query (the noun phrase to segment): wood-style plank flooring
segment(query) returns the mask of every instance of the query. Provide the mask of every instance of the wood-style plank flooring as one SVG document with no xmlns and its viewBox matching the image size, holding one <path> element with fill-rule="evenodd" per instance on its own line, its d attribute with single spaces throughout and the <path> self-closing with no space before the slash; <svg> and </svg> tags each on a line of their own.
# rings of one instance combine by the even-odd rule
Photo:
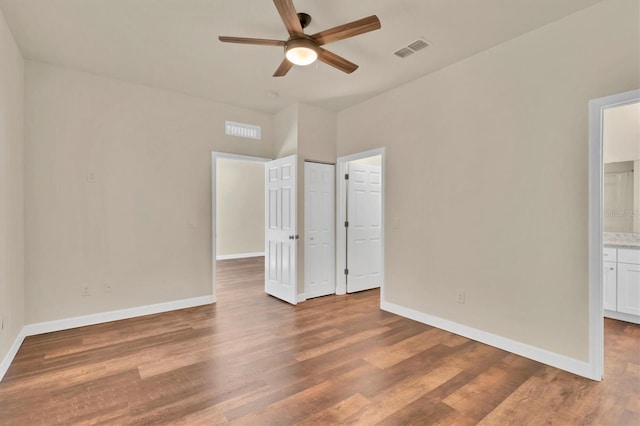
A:
<svg viewBox="0 0 640 426">
<path fill-rule="evenodd" d="M 599 384 L 518 356 L 379 310 L 379 292 L 373 291 L 314 299 L 293 307 L 263 294 L 263 259 L 245 259 L 218 262 L 218 304 L 42 335 L 27 338 L 0 386 L 0 425 L 80 424 L 243 424 L 250 425 L 327 424 L 398 425 L 402 424 L 503 425 L 640 425 L 640 326 L 606 319 L 606 379 Z"/>
</svg>

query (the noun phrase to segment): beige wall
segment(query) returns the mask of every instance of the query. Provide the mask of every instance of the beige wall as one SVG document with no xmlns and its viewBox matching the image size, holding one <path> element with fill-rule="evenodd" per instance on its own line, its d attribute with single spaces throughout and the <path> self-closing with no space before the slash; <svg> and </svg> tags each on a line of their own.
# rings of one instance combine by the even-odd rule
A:
<svg viewBox="0 0 640 426">
<path fill-rule="evenodd" d="M 27 322 L 32 323 L 212 294 L 211 271 L 211 151 L 266 157 L 272 153 L 272 116 L 226 105 L 58 67 L 28 61 L 26 65 L 26 142 L 25 157 Z M 224 136 L 224 119 L 261 125 L 263 139 L 259 141 Z M 81 285 L 90 285 L 91 297 L 81 297 Z M 104 282 L 109 282 L 114 290 L 110 293 L 103 293 Z M 89 182 L 90 173 L 95 175 L 95 183 Z"/>
<path fill-rule="evenodd" d="M 24 325 L 24 209 L 23 186 L 23 145 L 24 61 L 0 11 L 0 312 L 4 325 L 0 333 L 0 361 L 4 358 Z"/>
<path fill-rule="evenodd" d="M 380 155 L 376 155 L 378 156 L 374 156 L 361 159 L 352 161 L 349 163 L 364 164 L 364 165 L 381 166 L 382 164 L 382 156 Z"/>
<path fill-rule="evenodd" d="M 603 159 L 604 163 L 631 161 L 640 160 L 640 101 L 632 104 L 606 109 L 603 114 Z"/>
<path fill-rule="evenodd" d="M 608 0 L 343 111 L 338 114 L 338 156 L 386 146 L 386 220 L 400 225 L 399 229 L 386 226 L 386 301 L 585 361 L 588 357 L 588 100 L 640 87 L 639 0 Z M 456 290 L 466 290 L 466 304 L 456 304 Z"/>
<path fill-rule="evenodd" d="M 264 163 L 257 162 L 218 158 L 216 166 L 216 218 L 217 256 L 224 256 L 264 252 L 265 218 L 265 168 Z"/>
<path fill-rule="evenodd" d="M 274 117 L 274 131 L 273 154 L 274 159 L 280 158 L 295 154 L 297 153 L 298 141 L 298 105 L 294 104 L 277 113 Z"/>
</svg>

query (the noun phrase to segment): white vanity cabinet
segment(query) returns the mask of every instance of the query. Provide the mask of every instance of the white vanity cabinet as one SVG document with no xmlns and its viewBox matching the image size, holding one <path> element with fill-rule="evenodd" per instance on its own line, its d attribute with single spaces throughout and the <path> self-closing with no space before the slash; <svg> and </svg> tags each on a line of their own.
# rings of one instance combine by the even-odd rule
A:
<svg viewBox="0 0 640 426">
<path fill-rule="evenodd" d="M 616 262 L 604 261 L 603 264 L 603 290 L 604 294 L 603 303 L 604 310 L 617 311 L 617 266 Z"/>
<path fill-rule="evenodd" d="M 640 316 L 640 250 L 626 249 L 618 249 L 617 286 L 617 311 L 629 314 Z"/>
<path fill-rule="evenodd" d="M 628 248 L 617 248 L 605 247 L 603 251 L 603 306 L 607 317 L 636 323 L 640 323 L 640 249 Z"/>
</svg>

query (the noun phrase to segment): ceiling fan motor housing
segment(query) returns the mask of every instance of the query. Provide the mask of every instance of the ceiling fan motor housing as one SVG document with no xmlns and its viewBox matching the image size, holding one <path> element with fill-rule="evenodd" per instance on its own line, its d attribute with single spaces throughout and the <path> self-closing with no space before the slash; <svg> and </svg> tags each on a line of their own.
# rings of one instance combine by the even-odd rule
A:
<svg viewBox="0 0 640 426">
<path fill-rule="evenodd" d="M 303 29 L 307 27 L 310 23 L 312 19 L 310 15 L 306 13 L 300 12 L 301 13 L 297 13 L 298 18 Z"/>
</svg>

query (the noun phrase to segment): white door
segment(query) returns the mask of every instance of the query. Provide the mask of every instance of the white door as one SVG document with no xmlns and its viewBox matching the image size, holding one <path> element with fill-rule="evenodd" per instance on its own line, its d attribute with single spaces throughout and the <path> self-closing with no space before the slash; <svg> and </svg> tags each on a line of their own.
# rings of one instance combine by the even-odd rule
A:
<svg viewBox="0 0 640 426">
<path fill-rule="evenodd" d="M 605 261 L 603 264 L 603 306 L 604 310 L 617 311 L 617 277 L 616 262 Z"/>
<path fill-rule="evenodd" d="M 617 281 L 617 311 L 634 315 L 640 315 L 640 264 L 630 264 L 618 262 L 617 267 L 618 272 Z"/>
<path fill-rule="evenodd" d="M 335 169 L 333 165 L 305 162 L 304 168 L 305 178 L 305 247 L 304 257 L 305 295 L 306 299 L 335 293 Z"/>
<path fill-rule="evenodd" d="M 297 300 L 296 269 L 297 246 L 296 223 L 296 172 L 297 156 L 294 155 L 265 163 L 265 180 L 266 184 L 265 201 L 265 292 L 269 294 L 292 304 L 296 304 Z"/>
<path fill-rule="evenodd" d="M 347 188 L 347 289 L 348 293 L 380 287 L 382 278 L 381 270 L 382 254 L 381 239 L 382 185 L 381 166 L 361 164 L 351 162 L 349 166 Z"/>
</svg>

